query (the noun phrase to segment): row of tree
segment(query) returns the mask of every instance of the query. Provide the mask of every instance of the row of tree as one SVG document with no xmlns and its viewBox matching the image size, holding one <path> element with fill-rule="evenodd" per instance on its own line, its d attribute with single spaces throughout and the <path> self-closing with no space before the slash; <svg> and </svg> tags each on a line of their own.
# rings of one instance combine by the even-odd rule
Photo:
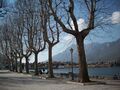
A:
<svg viewBox="0 0 120 90">
<path fill-rule="evenodd" d="M 17 0 L 15 3 L 14 8 L 11 8 L 11 12 L 8 13 L 5 17 L 5 21 L 0 27 L 0 43 L 1 53 L 5 55 L 9 61 L 10 68 L 13 68 L 14 64 L 16 72 L 18 72 L 18 64 L 17 60 L 19 59 L 20 68 L 19 69 L 20 73 L 22 73 L 22 60 L 25 56 L 26 62 L 26 73 L 29 73 L 29 59 L 28 59 L 33 52 L 35 56 L 35 75 L 39 75 L 38 68 L 38 55 L 41 51 L 45 50 L 46 46 L 48 47 L 48 75 L 51 79 L 52 78 L 54 77 L 53 73 L 52 62 L 52 49 L 59 41 L 60 32 L 62 31 L 69 34 L 73 35 L 75 37 L 78 51 L 78 60 L 80 70 L 79 71 L 79 81 L 82 82 L 88 82 L 89 80 L 87 65 L 84 47 L 84 41 L 85 37 L 89 34 L 91 30 L 98 26 L 101 27 L 102 21 L 106 22 L 105 20 L 106 16 L 105 12 L 103 12 L 104 7 L 100 4 L 102 4 L 101 0 Z M 78 19 L 80 19 L 80 17 L 84 18 L 85 23 L 86 21 L 85 27 L 81 29 L 79 28 Z M 81 7 L 78 9 L 76 8 Z M 101 16 L 104 15 L 104 17 Z M 75 6 L 77 5 L 78 7 Z M 98 14 L 100 13 L 101 15 Z"/>
</svg>

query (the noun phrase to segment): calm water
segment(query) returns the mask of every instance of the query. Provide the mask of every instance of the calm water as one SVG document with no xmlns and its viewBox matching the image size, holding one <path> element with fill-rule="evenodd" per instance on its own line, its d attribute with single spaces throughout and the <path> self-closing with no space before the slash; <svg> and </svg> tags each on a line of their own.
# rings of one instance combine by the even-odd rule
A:
<svg viewBox="0 0 120 90">
<path fill-rule="evenodd" d="M 90 76 L 111 76 L 116 75 L 114 74 L 120 75 L 120 67 L 106 67 L 108 68 L 104 67 L 102 68 L 88 68 L 89 77 Z M 67 68 L 63 69 L 54 69 L 54 73 L 66 73 L 71 72 L 71 68 Z M 74 73 L 78 74 L 79 73 L 79 69 L 77 68 L 75 68 L 73 69 Z"/>
</svg>

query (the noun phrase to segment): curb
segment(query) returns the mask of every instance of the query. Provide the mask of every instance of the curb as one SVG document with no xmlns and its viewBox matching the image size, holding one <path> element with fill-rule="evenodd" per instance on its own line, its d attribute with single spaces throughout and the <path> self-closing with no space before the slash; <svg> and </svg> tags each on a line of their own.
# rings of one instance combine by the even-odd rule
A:
<svg viewBox="0 0 120 90">
<path fill-rule="evenodd" d="M 73 84 L 85 86 L 86 85 L 101 85 L 99 84 L 105 85 L 107 83 L 104 82 L 96 81 L 83 83 L 70 81 L 67 81 L 68 84 Z"/>
</svg>

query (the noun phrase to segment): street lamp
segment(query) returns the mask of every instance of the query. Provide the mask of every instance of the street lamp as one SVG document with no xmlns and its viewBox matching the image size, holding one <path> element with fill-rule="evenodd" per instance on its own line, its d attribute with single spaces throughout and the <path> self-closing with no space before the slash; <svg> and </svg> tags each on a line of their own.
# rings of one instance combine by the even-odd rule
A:
<svg viewBox="0 0 120 90">
<path fill-rule="evenodd" d="M 72 73 L 71 71 L 72 76 L 71 74 L 72 77 L 72 80 L 74 80 L 73 69 L 73 48 L 70 49 L 71 55 L 71 67 Z"/>
</svg>

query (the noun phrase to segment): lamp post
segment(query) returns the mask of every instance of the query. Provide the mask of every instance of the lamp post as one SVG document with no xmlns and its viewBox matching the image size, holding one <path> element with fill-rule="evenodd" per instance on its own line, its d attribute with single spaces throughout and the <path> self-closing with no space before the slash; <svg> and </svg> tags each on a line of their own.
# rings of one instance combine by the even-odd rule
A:
<svg viewBox="0 0 120 90">
<path fill-rule="evenodd" d="M 74 80 L 73 69 L 73 48 L 70 49 L 71 55 L 71 71 L 72 69 L 71 74 L 72 80 Z"/>
</svg>

